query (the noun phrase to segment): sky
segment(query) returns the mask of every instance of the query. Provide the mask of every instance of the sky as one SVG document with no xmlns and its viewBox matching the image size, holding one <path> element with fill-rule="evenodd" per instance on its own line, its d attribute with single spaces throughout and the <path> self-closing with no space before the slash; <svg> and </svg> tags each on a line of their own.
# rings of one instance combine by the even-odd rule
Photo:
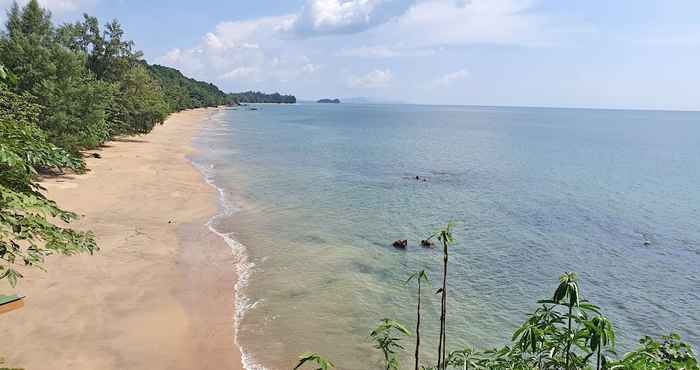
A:
<svg viewBox="0 0 700 370">
<path fill-rule="evenodd" d="M 256 0 L 197 0 L 41 0 L 59 23 L 77 20 L 84 11 L 103 20 L 118 19 L 149 62 L 175 67 L 192 77 L 213 82 L 226 91 L 258 90 L 293 94 L 302 99 L 362 97 L 425 104 L 496 105 L 700 110 L 700 0 L 618 0 L 614 1 L 580 0 Z M 10 0 L 0 0 L 0 6 L 8 8 Z"/>
</svg>

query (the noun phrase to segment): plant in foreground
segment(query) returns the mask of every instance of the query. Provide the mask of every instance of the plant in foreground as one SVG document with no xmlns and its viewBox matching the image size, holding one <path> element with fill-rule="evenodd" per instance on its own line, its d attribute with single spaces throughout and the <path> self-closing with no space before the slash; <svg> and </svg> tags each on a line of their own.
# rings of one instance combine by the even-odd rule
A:
<svg viewBox="0 0 700 370">
<path fill-rule="evenodd" d="M 402 324 L 397 321 L 389 319 L 383 319 L 377 327 L 370 333 L 370 337 L 375 341 L 375 348 L 382 351 L 384 358 L 386 370 L 399 370 L 399 361 L 396 355 L 396 351 L 405 349 L 399 343 L 401 339 L 398 335 L 411 336 L 410 331 Z"/>
<path fill-rule="evenodd" d="M 440 241 L 443 247 L 443 279 L 442 286 L 436 293 L 441 294 L 441 306 L 440 325 L 438 350 L 437 370 L 446 369 L 447 360 L 446 355 L 446 326 L 447 304 L 447 282 L 448 270 L 449 246 L 455 243 L 455 240 L 452 235 L 452 228 L 454 227 L 454 223 L 448 223 L 448 225 L 444 228 L 435 233 L 426 239 L 428 241 L 435 237 Z"/>
<path fill-rule="evenodd" d="M 697 359 L 693 350 L 689 344 L 682 342 L 679 334 L 672 334 L 668 336 L 663 336 L 661 342 L 656 341 L 647 335 L 640 340 L 641 347 L 634 351 L 626 354 L 622 360 L 613 363 L 609 368 L 615 370 L 639 369 L 650 370 L 696 370 L 700 369 Z"/>
<path fill-rule="evenodd" d="M 422 270 L 413 274 L 405 281 L 407 285 L 411 280 L 415 279 L 417 282 L 418 291 L 417 289 L 417 305 L 416 338 L 416 344 L 414 358 L 415 356 L 415 370 L 419 370 L 419 366 L 420 346 L 420 337 L 421 315 L 421 290 L 422 282 L 429 283 L 429 279 L 427 274 L 425 270 Z"/>
<path fill-rule="evenodd" d="M 307 352 L 300 355 L 298 364 L 294 368 L 294 370 L 301 368 L 304 364 L 309 363 L 314 363 L 317 368 L 316 370 L 327 370 L 335 368 L 335 366 L 332 362 L 328 360 L 316 353 L 312 352 Z"/>
</svg>

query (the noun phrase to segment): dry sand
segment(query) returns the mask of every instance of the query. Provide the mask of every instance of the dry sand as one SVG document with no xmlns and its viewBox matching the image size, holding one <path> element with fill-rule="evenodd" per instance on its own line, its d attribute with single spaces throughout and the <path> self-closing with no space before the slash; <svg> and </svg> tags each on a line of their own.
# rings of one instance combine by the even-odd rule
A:
<svg viewBox="0 0 700 370">
<path fill-rule="evenodd" d="M 207 230 L 205 223 L 217 210 L 217 195 L 185 157 L 192 151 L 191 140 L 198 133 L 207 117 L 215 111 L 210 109 L 189 111 L 176 114 L 148 135 L 111 142 L 100 152 L 102 159 L 87 159 L 90 173 L 43 181 L 50 197 L 63 207 L 83 216 L 73 227 L 94 231 L 102 251 L 93 256 L 51 257 L 46 265 L 48 272 L 30 271 L 16 289 L 27 296 L 23 309 L 0 316 L 4 344 L 0 354 L 6 358 L 6 365 L 32 370 L 189 369 L 241 369 L 241 357 L 234 343 L 233 331 L 235 274 L 233 253 L 225 243 Z"/>
</svg>

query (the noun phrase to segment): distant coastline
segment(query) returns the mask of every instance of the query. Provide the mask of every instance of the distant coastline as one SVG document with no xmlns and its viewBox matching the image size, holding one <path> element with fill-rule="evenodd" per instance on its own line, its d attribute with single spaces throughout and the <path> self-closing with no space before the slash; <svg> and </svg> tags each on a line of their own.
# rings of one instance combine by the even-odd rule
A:
<svg viewBox="0 0 700 370">
<path fill-rule="evenodd" d="M 339 98 L 332 99 L 324 98 L 326 99 L 321 99 L 317 101 L 317 103 L 332 104 L 340 104 L 341 102 Z"/>
</svg>

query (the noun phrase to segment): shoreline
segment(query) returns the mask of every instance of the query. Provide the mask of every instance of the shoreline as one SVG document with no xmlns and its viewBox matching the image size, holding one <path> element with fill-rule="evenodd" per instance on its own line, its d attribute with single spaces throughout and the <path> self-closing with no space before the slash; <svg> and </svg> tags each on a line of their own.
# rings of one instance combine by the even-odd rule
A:
<svg viewBox="0 0 700 370">
<path fill-rule="evenodd" d="M 237 283 L 234 253 L 220 236 L 210 231 L 208 221 L 218 213 L 218 194 L 189 157 L 195 150 L 191 143 L 217 108 L 176 112 L 148 135 L 118 139 L 99 149 L 102 159 L 86 158 L 89 172 L 83 175 L 68 175 L 41 181 L 50 197 L 62 207 L 80 214 L 82 218 L 72 224 L 73 228 L 94 231 L 101 250 L 94 255 L 54 256 L 47 259 L 47 273 L 39 270 L 28 271 L 16 289 L 27 296 L 25 308 L 0 317 L 9 344 L 0 355 L 6 359 L 6 366 L 39 369 L 242 369 L 242 357 L 234 338 L 235 310 L 234 288 Z"/>
</svg>

